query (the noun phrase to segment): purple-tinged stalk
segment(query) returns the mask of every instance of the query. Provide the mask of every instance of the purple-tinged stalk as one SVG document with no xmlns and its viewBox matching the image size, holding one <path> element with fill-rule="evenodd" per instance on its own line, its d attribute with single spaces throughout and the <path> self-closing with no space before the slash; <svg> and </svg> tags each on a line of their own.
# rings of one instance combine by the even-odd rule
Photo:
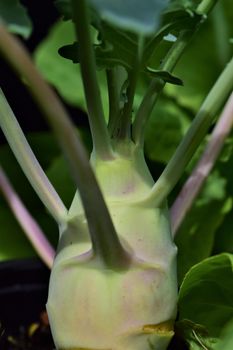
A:
<svg viewBox="0 0 233 350">
<path fill-rule="evenodd" d="M 2 168 L 0 166 L 0 190 L 4 196 L 15 217 L 19 223 L 28 239 L 31 243 L 38 255 L 47 266 L 51 268 L 54 260 L 55 252 L 48 240 L 36 221 L 29 212 L 15 191 L 7 177 Z"/>
<path fill-rule="evenodd" d="M 201 190 L 203 185 L 214 166 L 215 163 L 221 151 L 225 141 L 231 130 L 233 125 L 233 95 L 232 93 L 210 137 L 210 139 L 205 149 L 203 154 L 192 172 L 188 179 L 183 186 L 171 208 L 171 219 L 172 233 L 174 237 L 182 223 L 182 222 Z"/>
</svg>

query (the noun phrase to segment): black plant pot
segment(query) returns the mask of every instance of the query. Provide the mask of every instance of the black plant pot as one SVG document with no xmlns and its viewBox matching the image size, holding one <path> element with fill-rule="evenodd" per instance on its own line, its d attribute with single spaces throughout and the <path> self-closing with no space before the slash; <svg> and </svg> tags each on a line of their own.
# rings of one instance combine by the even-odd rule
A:
<svg viewBox="0 0 233 350">
<path fill-rule="evenodd" d="M 50 272 L 38 259 L 27 259 L 25 260 L 16 260 L 0 263 L 0 318 L 1 328 L 5 330 L 8 334 L 13 334 L 17 333 L 20 327 L 26 327 L 34 322 L 38 322 L 38 318 L 41 312 L 45 309 L 45 305 L 47 298 L 49 276 Z"/>
</svg>

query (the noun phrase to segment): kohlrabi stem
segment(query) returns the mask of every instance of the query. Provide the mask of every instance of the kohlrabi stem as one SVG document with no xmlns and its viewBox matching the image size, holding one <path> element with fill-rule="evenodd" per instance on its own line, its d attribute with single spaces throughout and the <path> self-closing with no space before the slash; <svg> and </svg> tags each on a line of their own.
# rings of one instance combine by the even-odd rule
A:
<svg viewBox="0 0 233 350">
<path fill-rule="evenodd" d="M 88 8 L 85 0 L 72 0 L 73 15 L 79 46 L 79 53 L 81 70 L 88 112 L 90 126 L 93 140 L 94 150 L 97 156 L 103 159 L 110 158 L 112 155 L 109 135 L 107 129 L 107 125 L 105 121 L 100 92 L 97 79 L 95 59 L 91 40 L 90 27 Z"/>
<path fill-rule="evenodd" d="M 78 187 L 83 204 L 88 224 L 94 252 L 108 266 L 112 268 L 121 266 L 127 258 L 127 254 L 121 245 L 99 187 L 91 167 L 84 147 L 77 136 L 75 129 L 69 118 L 64 108 L 53 91 L 40 75 L 34 65 L 29 55 L 19 40 L 10 34 L 2 24 L 0 24 L 0 53 L 23 80 L 46 118 L 53 130 L 69 163 L 72 175 Z"/>
<path fill-rule="evenodd" d="M 37 253 L 46 265 L 50 268 L 52 267 L 55 252 L 53 248 L 42 231 L 38 224 L 28 211 L 15 191 L 12 186 L 4 172 L 0 166 L 0 190 L 3 194 L 6 200 L 14 215 L 17 220 Z M 11 239 L 11 237 L 8 238 Z"/>
<path fill-rule="evenodd" d="M 136 88 L 139 75 L 143 56 L 143 52 L 144 40 L 143 36 L 138 36 L 138 47 L 137 54 L 133 63 L 133 67 L 128 73 L 128 85 L 126 93 L 127 100 L 124 106 L 117 125 L 114 135 L 116 139 L 123 140 L 131 139 L 131 126 L 133 109 L 133 105 Z"/>
<path fill-rule="evenodd" d="M 185 183 L 182 188 L 171 208 L 171 223 L 173 237 L 176 234 L 183 220 L 200 192 L 202 187 L 213 167 L 221 151 L 225 141 L 231 130 L 233 125 L 233 93 L 232 93 L 214 129 L 210 139 L 207 145 L 201 158 Z"/>
<path fill-rule="evenodd" d="M 222 73 L 209 93 L 192 123 L 187 133 L 184 137 L 173 156 L 165 168 L 163 172 L 153 187 L 151 192 L 145 200 L 147 202 L 153 202 L 154 204 L 159 206 L 166 198 L 178 181 L 189 161 L 190 161 L 196 150 L 204 138 L 208 129 L 217 113 L 232 90 L 233 86 L 233 57 Z"/>
<path fill-rule="evenodd" d="M 113 128 L 116 121 L 117 117 L 119 117 L 120 105 L 120 100 L 119 102 L 120 95 L 118 89 L 118 84 L 117 69 L 115 66 L 114 68 L 106 70 L 107 82 L 108 88 L 109 108 L 109 113 L 108 128 L 110 133 Z"/>
<path fill-rule="evenodd" d="M 128 139 L 131 137 L 131 133 L 130 129 L 132 117 L 133 105 L 134 98 L 136 87 L 138 75 L 138 73 L 136 69 L 129 72 L 129 84 L 126 93 L 127 98 L 127 102 L 125 104 L 119 119 L 119 124 L 116 131 L 116 138 L 121 140 Z"/>
<path fill-rule="evenodd" d="M 134 141 L 138 146 L 142 147 L 144 142 L 144 137 L 146 124 L 153 109 L 159 95 L 165 85 L 165 82 L 158 78 L 154 78 L 151 82 L 145 94 L 137 112 L 135 118 L 132 129 L 132 137 Z M 176 64 L 183 52 L 191 38 L 193 34 L 189 31 L 183 31 L 177 40 L 168 52 L 162 63 L 160 67 L 161 70 L 166 70 L 172 72 Z"/>
<path fill-rule="evenodd" d="M 45 206 L 53 217 L 59 224 L 66 220 L 67 210 L 61 200 L 57 193 L 45 174 L 31 149 L 12 111 L 1 89 L 0 90 L 0 125 L 5 135 L 12 150 L 27 178 Z"/>
</svg>

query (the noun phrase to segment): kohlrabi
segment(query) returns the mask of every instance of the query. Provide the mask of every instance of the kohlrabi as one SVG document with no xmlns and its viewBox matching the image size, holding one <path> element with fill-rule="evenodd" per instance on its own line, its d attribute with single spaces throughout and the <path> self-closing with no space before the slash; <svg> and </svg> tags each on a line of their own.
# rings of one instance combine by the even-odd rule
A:
<svg viewBox="0 0 233 350">
<path fill-rule="evenodd" d="M 184 139 L 158 180 L 154 182 L 144 158 L 143 148 L 145 127 L 156 101 L 166 83 L 183 84 L 180 79 L 172 75 L 172 70 L 195 32 L 216 1 L 204 0 L 200 2 L 180 0 L 175 1 L 153 0 L 136 1 L 82 0 L 57 0 L 56 3 L 67 19 L 72 19 L 76 29 L 78 42 L 68 45 L 60 50 L 61 54 L 80 64 L 93 143 L 93 149 L 89 163 L 85 152 L 63 108 L 51 90 L 41 78 L 22 46 L 5 30 L 4 25 L 0 25 L 0 52 L 23 79 L 50 123 L 67 157 L 78 188 L 70 209 L 66 209 L 34 157 L 6 100 L 0 95 L 0 116 L 2 128 L 20 164 L 40 197 L 58 224 L 60 233 L 58 247 L 51 274 L 47 307 L 52 332 L 57 349 L 62 350 L 94 349 L 105 350 L 166 350 L 173 335 L 177 309 L 176 247 L 173 242 L 166 199 L 206 133 L 210 124 L 231 90 L 233 83 L 233 62 L 231 61 L 207 97 Z M 106 70 L 106 78 L 109 94 L 109 116 L 104 116 L 95 68 Z M 150 59 L 169 36 L 173 40 L 159 67 L 150 67 Z M 134 99 L 139 81 L 146 75 L 148 86 L 139 105 L 134 107 Z"/>
</svg>

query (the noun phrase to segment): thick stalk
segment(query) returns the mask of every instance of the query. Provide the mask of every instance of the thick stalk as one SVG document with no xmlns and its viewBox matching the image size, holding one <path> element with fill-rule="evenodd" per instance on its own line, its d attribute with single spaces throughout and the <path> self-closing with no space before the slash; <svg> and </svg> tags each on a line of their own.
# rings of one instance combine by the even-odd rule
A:
<svg viewBox="0 0 233 350">
<path fill-rule="evenodd" d="M 0 190 L 3 194 L 6 200 L 14 215 L 17 220 L 37 253 L 47 266 L 50 268 L 52 267 L 55 252 L 53 248 L 42 231 L 38 224 L 28 211 L 15 191 L 6 176 L 2 168 L 0 166 Z"/>
<path fill-rule="evenodd" d="M 72 0 L 73 14 L 74 23 L 75 23 L 76 32 L 79 44 L 79 53 L 81 70 L 88 112 L 90 126 L 93 140 L 94 150 L 97 156 L 103 159 L 112 157 L 111 153 L 110 140 L 105 120 L 99 88 L 97 80 L 95 59 L 91 39 L 90 28 L 90 24 L 87 5 L 85 0 Z"/>
<path fill-rule="evenodd" d="M 221 151 L 225 141 L 231 130 L 233 125 L 233 95 L 232 93 L 214 129 L 210 139 L 202 156 L 192 173 L 186 181 L 176 199 L 171 208 L 171 222 L 173 237 L 176 234 L 182 222 L 201 190 L 203 185 L 208 177 L 209 174 L 213 168 L 216 161 Z"/>
<path fill-rule="evenodd" d="M 163 172 L 153 187 L 151 192 L 145 200 L 147 202 L 152 202 L 156 205 L 160 205 L 165 199 L 177 183 L 185 168 L 203 139 L 217 113 L 225 101 L 227 97 L 231 92 L 233 87 L 233 57 L 230 62 L 226 67 L 209 93 L 192 123 L 188 131 L 178 147 L 175 153 L 165 168 Z"/>
<path fill-rule="evenodd" d="M 66 220 L 67 210 L 61 200 L 57 193 L 42 169 L 24 135 L 1 89 L 0 90 L 0 125 L 16 158 L 29 181 L 41 200 L 55 220 L 60 224 Z"/>
<path fill-rule="evenodd" d="M 85 149 L 77 136 L 75 129 L 70 120 L 64 108 L 53 91 L 42 78 L 33 64 L 29 55 L 20 42 L 8 32 L 3 25 L 0 25 L 0 52 L 6 60 L 21 78 L 27 83 L 26 85 L 49 123 L 53 130 L 66 156 L 70 166 L 71 172 L 80 192 L 85 212 L 87 219 L 94 252 L 104 261 L 107 266 L 112 267 L 119 266 L 123 261 L 126 256 L 126 254 L 120 243 L 104 200 L 88 160 Z"/>
</svg>

